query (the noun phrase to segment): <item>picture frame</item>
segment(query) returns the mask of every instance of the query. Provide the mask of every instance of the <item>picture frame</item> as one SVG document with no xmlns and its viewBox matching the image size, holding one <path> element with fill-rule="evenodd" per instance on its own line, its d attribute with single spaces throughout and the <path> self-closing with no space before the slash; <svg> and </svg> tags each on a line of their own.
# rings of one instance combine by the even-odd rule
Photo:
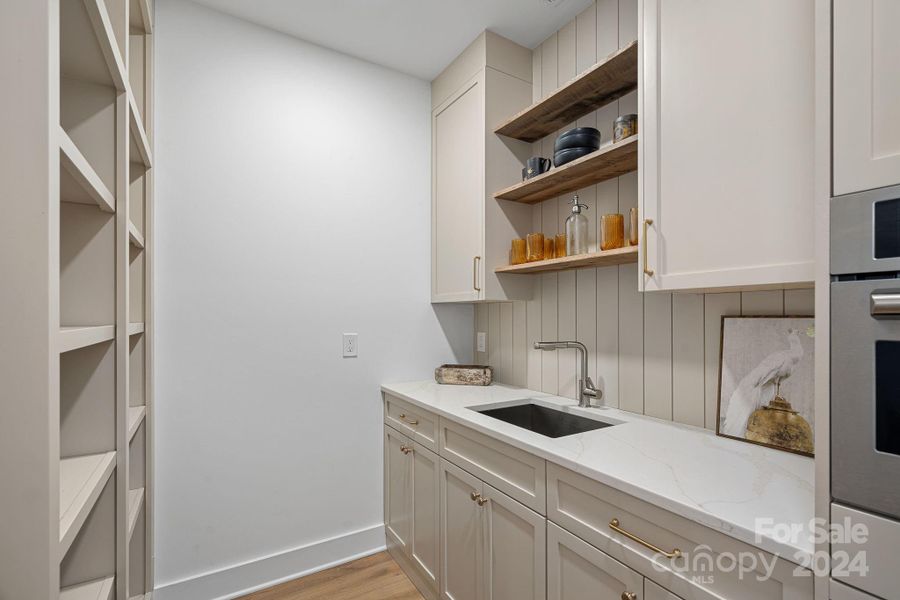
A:
<svg viewBox="0 0 900 600">
<path fill-rule="evenodd" d="M 768 315 L 726 316 L 721 317 L 716 435 L 810 457 L 815 455 L 814 350 L 815 323 L 812 315 L 772 316 Z"/>
</svg>

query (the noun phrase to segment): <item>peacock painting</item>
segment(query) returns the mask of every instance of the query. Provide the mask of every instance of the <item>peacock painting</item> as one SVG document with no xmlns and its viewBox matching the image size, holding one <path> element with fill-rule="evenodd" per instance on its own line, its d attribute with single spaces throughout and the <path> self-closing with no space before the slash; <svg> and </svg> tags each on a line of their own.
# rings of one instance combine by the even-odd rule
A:
<svg viewBox="0 0 900 600">
<path fill-rule="evenodd" d="M 724 436 L 747 440 L 811 455 L 814 447 L 813 429 L 814 417 L 813 387 L 814 319 L 805 317 L 723 317 L 722 336 L 718 433 Z"/>
</svg>

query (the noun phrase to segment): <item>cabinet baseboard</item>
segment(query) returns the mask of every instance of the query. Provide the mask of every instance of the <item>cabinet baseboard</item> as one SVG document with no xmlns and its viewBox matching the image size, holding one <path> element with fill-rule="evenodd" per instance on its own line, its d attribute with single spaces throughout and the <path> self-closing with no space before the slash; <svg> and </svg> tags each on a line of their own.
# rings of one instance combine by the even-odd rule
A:
<svg viewBox="0 0 900 600">
<path fill-rule="evenodd" d="M 311 543 L 294 549 L 218 570 L 162 585 L 153 592 L 155 600 L 228 600 L 355 560 L 385 550 L 384 524 L 380 524 Z"/>
</svg>

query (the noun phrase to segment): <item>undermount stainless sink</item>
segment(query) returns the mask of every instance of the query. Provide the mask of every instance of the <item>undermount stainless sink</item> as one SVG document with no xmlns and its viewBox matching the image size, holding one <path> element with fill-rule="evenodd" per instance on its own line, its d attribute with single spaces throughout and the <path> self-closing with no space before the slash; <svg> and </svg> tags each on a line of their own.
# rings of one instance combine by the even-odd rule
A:
<svg viewBox="0 0 900 600">
<path fill-rule="evenodd" d="M 615 424 L 584 417 L 574 414 L 532 403 L 524 403 L 497 407 L 471 408 L 475 411 L 487 416 L 548 437 L 557 438 L 611 426 Z"/>
</svg>

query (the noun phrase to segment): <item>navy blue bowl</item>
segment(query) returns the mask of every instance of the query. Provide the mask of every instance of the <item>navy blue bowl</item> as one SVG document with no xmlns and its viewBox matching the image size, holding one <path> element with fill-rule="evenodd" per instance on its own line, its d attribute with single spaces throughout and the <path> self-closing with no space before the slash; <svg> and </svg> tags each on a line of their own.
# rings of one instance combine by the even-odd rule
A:
<svg viewBox="0 0 900 600">
<path fill-rule="evenodd" d="M 562 150 L 589 147 L 596 149 L 600 148 L 601 140 L 601 135 L 600 131 L 592 127 L 579 127 L 567 131 L 561 134 L 555 142 L 554 152 L 558 152 Z"/>
<path fill-rule="evenodd" d="M 558 151 L 554 155 L 554 165 L 558 167 L 594 152 L 598 149 L 597 148 L 591 147 L 579 147 L 575 148 L 570 148 Z"/>
</svg>

